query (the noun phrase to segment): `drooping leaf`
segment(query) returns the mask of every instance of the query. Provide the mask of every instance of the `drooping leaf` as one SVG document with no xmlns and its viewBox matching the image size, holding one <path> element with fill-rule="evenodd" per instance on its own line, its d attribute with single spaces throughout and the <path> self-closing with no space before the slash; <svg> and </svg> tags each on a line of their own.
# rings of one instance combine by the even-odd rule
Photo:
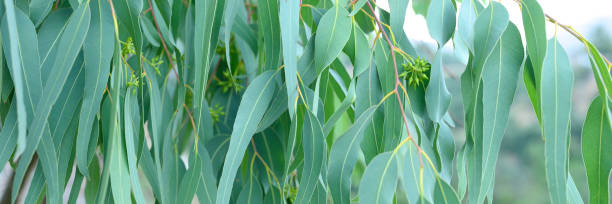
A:
<svg viewBox="0 0 612 204">
<path fill-rule="evenodd" d="M 484 65 L 482 77 L 483 85 L 483 113 L 483 132 L 483 167 L 482 184 L 480 190 L 480 196 L 484 197 L 493 187 L 495 167 L 501 144 L 509 118 L 510 108 L 513 101 L 517 84 L 518 76 L 524 57 L 520 34 L 514 24 L 510 23 L 495 47 Z"/>
<path fill-rule="evenodd" d="M 66 28 L 66 32 L 62 35 L 58 45 L 60 50 L 64 50 L 64 54 L 55 56 L 58 58 L 54 61 L 53 69 L 54 71 L 50 73 L 49 77 L 42 89 L 42 95 L 36 106 L 36 110 L 37 116 L 33 119 L 28 136 L 30 143 L 21 158 L 17 170 L 17 174 L 13 182 L 13 188 L 18 190 L 21 185 L 25 172 L 42 137 L 50 137 L 43 134 L 49 134 L 47 120 L 51 112 L 53 106 L 59 97 L 69 75 L 71 69 L 80 51 L 89 26 L 90 14 L 89 4 L 84 4 L 74 11 L 69 20 Z M 56 197 L 53 201 L 58 202 L 60 198 Z M 51 146 L 44 146 L 45 149 Z M 53 160 L 48 162 L 54 162 Z M 15 194 L 17 191 L 13 191 Z"/>
<path fill-rule="evenodd" d="M 592 102 L 588 110 L 582 131 L 582 152 L 587 173 L 589 189 L 589 203 L 609 203 L 609 197 L 608 188 L 610 171 L 612 168 L 612 161 L 610 149 L 605 147 L 609 146 L 612 141 L 612 130 L 610 126 L 609 102 L 605 102 L 606 98 L 598 96 Z"/>
<path fill-rule="evenodd" d="M 326 161 L 327 157 L 327 151 L 324 132 L 320 124 L 315 115 L 312 112 L 308 111 L 305 115 L 302 137 L 302 143 L 304 151 L 304 162 L 302 174 L 300 181 L 300 187 L 298 190 L 297 196 L 295 200 L 296 203 L 311 203 L 311 199 L 317 185 L 322 168 Z"/>
<path fill-rule="evenodd" d="M 274 80 L 277 72 L 273 71 L 269 71 L 263 73 L 253 80 L 245 92 L 241 101 L 236 117 L 236 122 L 234 125 L 228 151 L 226 156 L 222 174 L 217 193 L 217 204 L 223 204 L 228 203 L 237 169 L 242 160 L 242 156 L 262 117 L 272 98 L 276 84 Z"/>
<path fill-rule="evenodd" d="M 16 9 L 13 1 L 9 0 L 5 0 L 4 4 L 6 8 L 6 14 L 2 23 L 3 31 L 6 30 L 3 35 L 9 39 L 8 46 L 9 49 L 4 48 L 9 54 L 7 58 L 10 59 L 10 67 L 12 78 L 14 83 L 14 87 L 17 106 L 16 106 L 19 113 L 26 113 L 26 98 L 25 94 L 27 82 L 24 82 L 26 74 L 21 68 L 23 63 L 19 57 L 19 31 L 17 25 Z M 17 114 L 18 124 L 18 133 L 17 148 L 15 156 L 19 156 L 25 150 L 26 142 L 26 130 L 28 126 L 27 119 L 27 114 Z"/>
<path fill-rule="evenodd" d="M 436 122 L 440 122 L 442 118 L 445 114 L 450 104 L 451 95 L 448 91 L 444 77 L 443 66 L 442 52 L 439 50 L 433 60 L 430 76 L 429 82 L 427 88 L 425 92 L 425 98 L 426 102 L 427 112 L 432 121 Z"/>
<path fill-rule="evenodd" d="M 543 62 L 546 52 L 547 45 L 546 41 L 545 18 L 542 9 L 536 0 L 521 0 L 521 10 L 523 22 L 523 25 L 525 32 L 527 53 L 529 57 L 529 60 L 525 62 L 524 81 L 535 112 L 539 122 L 541 122 L 540 97 L 538 92 L 539 88 Z"/>
<path fill-rule="evenodd" d="M 85 90 L 79 118 L 79 124 L 76 149 L 77 153 L 75 154 L 78 167 L 81 173 L 88 177 L 88 165 L 87 154 L 89 141 L 94 118 L 99 108 L 109 75 L 110 69 L 110 62 L 114 48 L 113 37 L 112 17 L 110 14 L 110 8 L 108 4 L 102 0 L 94 0 L 90 2 L 92 14 L 91 24 L 83 48 L 83 52 L 85 63 Z"/>
<path fill-rule="evenodd" d="M 466 0 L 463 1 L 459 10 L 457 26 L 457 32 L 454 38 L 460 36 L 460 38 L 473 53 L 474 50 L 474 25 L 477 17 L 480 12 L 484 9 L 480 1 L 474 0 Z"/>
<path fill-rule="evenodd" d="M 134 111 L 138 116 L 138 110 L 137 101 L 134 100 L 133 92 L 134 88 L 129 88 L 126 92 L 124 108 L 124 126 L 125 142 L 127 158 L 127 162 L 130 176 L 130 180 L 134 196 L 136 203 L 140 204 L 144 204 L 145 202 L 141 187 L 137 165 L 138 161 L 137 162 L 136 150 L 137 148 L 134 135 L 133 119 L 132 116 Z"/>
<path fill-rule="evenodd" d="M 223 14 L 224 0 L 214 0 L 210 1 L 195 1 L 195 20 L 194 51 L 195 77 L 194 104 L 197 106 L 201 104 L 205 97 L 206 86 L 208 78 L 210 65 L 212 62 L 213 54 L 216 47 L 219 33 L 219 30 Z M 193 118 L 197 121 L 202 120 L 201 115 L 198 114 Z"/>
<path fill-rule="evenodd" d="M 285 66 L 284 68 L 285 76 L 285 83 L 287 87 L 287 91 L 289 115 L 292 116 L 297 105 L 297 60 L 297 42 L 299 30 L 299 10 L 300 6 L 298 1 L 288 0 L 280 0 L 280 11 L 279 16 L 281 32 L 282 42 L 283 58 Z"/>
<path fill-rule="evenodd" d="M 279 68 L 282 62 L 282 55 L 281 51 L 282 47 L 281 42 L 281 31 L 279 19 L 279 5 L 278 0 L 263 0 L 256 2 L 258 3 L 257 10 L 260 19 L 258 22 L 259 26 L 259 30 L 263 36 L 263 44 L 265 60 L 265 64 L 263 66 L 263 71 L 272 70 Z M 285 20 L 291 20 L 290 18 Z"/>
<path fill-rule="evenodd" d="M 567 139 L 569 135 L 569 127 L 573 81 L 573 72 L 570 66 L 569 59 L 564 49 L 559 43 L 556 37 L 549 40 L 547 50 L 542 69 L 540 96 L 542 115 L 542 133 L 545 138 L 545 162 L 547 182 L 552 203 L 567 203 L 567 164 L 568 152 Z"/>
<path fill-rule="evenodd" d="M 474 24 L 474 39 L 479 39 L 474 41 L 474 57 L 473 64 L 475 77 L 480 78 L 483 66 L 502 34 L 505 30 L 509 20 L 508 12 L 503 5 L 497 2 L 490 2 L 492 3 L 478 15 Z"/>
<path fill-rule="evenodd" d="M 249 176 L 249 178 L 246 184 L 241 191 L 238 197 L 237 202 L 237 203 L 254 204 L 262 204 L 263 202 L 263 193 L 261 188 L 261 184 L 255 176 Z"/>
<path fill-rule="evenodd" d="M 461 202 L 458 197 L 454 189 L 448 183 L 438 179 L 434 189 L 434 203 L 453 204 L 460 204 Z"/>
<path fill-rule="evenodd" d="M 427 25 L 431 36 L 438 42 L 438 46 L 441 47 L 448 41 L 454 32 L 455 29 L 456 13 L 453 3 L 449 0 L 435 0 L 430 3 L 428 8 L 427 15 Z"/>
<path fill-rule="evenodd" d="M 350 178 L 356 163 L 359 150 L 359 146 L 363 137 L 363 132 L 369 124 L 369 123 L 378 107 L 378 105 L 370 107 L 366 110 L 358 117 L 353 125 L 341 136 L 332 145 L 329 158 L 327 172 L 327 180 L 334 203 L 342 204 L 343 203 L 350 203 L 350 192 L 351 182 Z"/>
<path fill-rule="evenodd" d="M 340 53 L 342 49 L 349 39 L 351 30 L 351 19 L 347 10 L 339 6 L 335 6 L 330 9 L 322 16 L 317 29 L 317 34 L 315 38 L 315 49 L 314 51 L 315 55 L 314 59 L 316 73 L 320 73 L 323 69 L 332 63 Z"/>
<path fill-rule="evenodd" d="M 375 157 L 368 165 L 364 173 L 360 184 L 359 193 L 360 203 L 371 203 L 382 204 L 386 203 L 390 204 L 393 200 L 393 196 L 396 187 L 398 174 L 397 160 L 395 158 L 395 152 L 385 152 Z"/>
</svg>

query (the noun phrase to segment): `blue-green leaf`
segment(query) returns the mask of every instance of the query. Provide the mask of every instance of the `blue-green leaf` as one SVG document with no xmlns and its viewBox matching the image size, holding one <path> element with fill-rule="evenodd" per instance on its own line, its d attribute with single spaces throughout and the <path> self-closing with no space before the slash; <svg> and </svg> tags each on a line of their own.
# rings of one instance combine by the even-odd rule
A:
<svg viewBox="0 0 612 204">
<path fill-rule="evenodd" d="M 425 94 L 426 106 L 428 114 L 432 121 L 436 122 L 440 122 L 442 118 L 446 113 L 450 104 L 451 95 L 448 91 L 444 77 L 443 66 L 442 53 L 440 49 L 436 54 L 433 60 L 430 76 L 429 82 Z"/>
<path fill-rule="evenodd" d="M 461 202 L 458 197 L 454 189 L 446 182 L 440 179 L 438 179 L 434 189 L 434 203 L 439 204 L 437 203 L 450 204 L 460 204 Z"/>
<path fill-rule="evenodd" d="M 427 15 L 427 25 L 431 36 L 438 42 L 438 46 L 441 47 L 450 39 L 455 30 L 456 12 L 453 3 L 449 0 L 435 0 L 430 3 L 428 8 Z"/>
<path fill-rule="evenodd" d="M 327 158 L 327 150 L 323 130 L 315 115 L 311 111 L 306 111 L 302 135 L 302 142 L 304 154 L 304 162 L 303 169 L 300 180 L 300 187 L 298 190 L 297 196 L 295 200 L 296 203 L 310 203 L 314 192 L 317 185 L 320 174 Z"/>
<path fill-rule="evenodd" d="M 351 19 L 347 10 L 339 6 L 335 6 L 330 9 L 322 16 L 317 29 L 317 34 L 315 37 L 315 69 L 318 74 L 326 67 L 329 66 L 340 53 L 350 37 L 351 23 Z"/>
<path fill-rule="evenodd" d="M 137 204 L 141 204 L 145 203 L 144 197 L 142 192 L 137 164 L 138 163 L 136 153 L 137 148 L 134 135 L 134 124 L 133 120 L 132 115 L 138 115 L 138 106 L 137 102 L 134 98 L 133 94 L 134 87 L 128 89 L 126 92 L 124 108 L 124 120 L 125 142 L 127 157 L 127 161 L 129 170 L 130 178 L 131 185 L 134 193 L 133 194 Z M 136 111 L 136 114 L 132 113 Z M 135 121 L 139 123 L 141 121 Z"/>
<path fill-rule="evenodd" d="M 299 30 L 299 10 L 300 6 L 298 1 L 290 0 L 280 0 L 280 22 L 282 41 L 283 58 L 285 66 L 284 68 L 285 76 L 285 83 L 287 87 L 287 91 L 289 115 L 293 117 L 297 103 L 297 42 Z"/>
<path fill-rule="evenodd" d="M 508 12 L 502 4 L 494 1 L 484 10 L 478 15 L 474 24 L 474 39 L 479 39 L 474 41 L 474 59 L 473 64 L 475 77 L 480 78 L 483 65 L 498 41 L 505 30 L 509 20 Z"/>
<path fill-rule="evenodd" d="M 265 63 L 263 67 L 263 71 L 272 70 L 276 69 L 280 66 L 282 62 L 281 43 L 281 30 L 279 20 L 279 9 L 278 0 L 262 0 L 258 1 L 257 12 L 259 16 L 258 25 L 259 23 L 259 31 L 263 37 L 263 44 L 265 60 Z"/>
<path fill-rule="evenodd" d="M 464 0 L 461 5 L 458 16 L 457 29 L 456 37 L 460 36 L 460 38 L 466 45 L 470 51 L 474 51 L 474 25 L 477 17 L 480 12 L 484 9 L 480 1 L 476 0 Z"/>
<path fill-rule="evenodd" d="M 350 203 L 350 192 L 351 182 L 350 178 L 358 158 L 359 146 L 363 137 L 363 132 L 369 124 L 378 106 L 378 105 L 370 107 L 366 110 L 358 117 L 353 125 L 341 136 L 332 145 L 329 158 L 327 172 L 327 180 L 332 197 L 336 204 Z"/>
<path fill-rule="evenodd" d="M 559 43 L 556 37 L 549 40 L 547 51 L 544 61 L 542 71 L 540 93 L 541 99 L 543 136 L 545 137 L 545 162 L 547 182 L 552 203 L 567 203 L 567 164 L 568 160 L 567 141 L 569 135 L 570 123 L 571 99 L 573 83 L 573 72 L 570 66 L 569 59 L 564 49 Z"/>
<path fill-rule="evenodd" d="M 392 204 L 393 198 L 397 182 L 398 174 L 397 160 L 395 158 L 395 152 L 385 152 L 375 157 L 368 165 L 364 173 L 359 186 L 359 203 L 386 204 Z"/>
<path fill-rule="evenodd" d="M 223 13 L 224 0 L 208 0 L 204 1 L 195 1 L 195 25 L 194 48 L 195 77 L 194 104 L 199 106 L 205 98 L 206 87 L 210 65 L 212 61 L 214 49 L 216 48 L 221 20 Z M 197 113 L 194 118 L 198 124 L 203 116 Z M 199 128 L 197 131 L 200 132 Z"/>
<path fill-rule="evenodd" d="M 246 90 L 240 103 L 233 128 L 228 151 L 226 156 L 222 174 L 217 193 L 217 204 L 228 204 L 233 186 L 235 176 L 239 166 L 243 158 L 243 155 L 249 143 L 251 138 L 255 132 L 258 124 L 265 112 L 272 99 L 276 86 L 275 77 L 277 72 L 273 71 L 269 71 L 263 73 L 253 80 Z"/>
<path fill-rule="evenodd" d="M 17 25 L 16 9 L 13 0 L 4 0 L 4 4 L 6 8 L 6 15 L 2 24 L 3 30 L 7 30 L 3 36 L 8 36 L 9 41 L 8 46 L 9 49 L 4 48 L 4 50 L 8 51 L 7 60 L 10 59 L 10 68 L 13 81 L 17 106 L 16 106 L 19 113 L 26 113 L 26 105 L 27 96 L 25 96 L 27 82 L 24 82 L 26 76 L 21 67 L 22 62 L 19 56 L 19 33 Z M 27 114 L 17 114 L 18 123 L 18 132 L 17 149 L 14 156 L 17 157 L 24 151 L 26 143 L 26 130 L 28 126 L 27 119 Z"/>
<path fill-rule="evenodd" d="M 524 58 L 524 54 L 520 34 L 514 23 L 510 23 L 495 47 L 484 65 L 482 77 L 483 85 L 483 113 L 483 132 L 483 166 L 482 185 L 480 189 L 480 198 L 484 200 L 485 195 L 493 188 L 495 167 L 501 144 L 509 118 L 510 107 L 513 101 L 517 84 L 518 76 Z"/>
<path fill-rule="evenodd" d="M 590 104 L 582 130 L 582 152 L 588 180 L 589 190 L 589 203 L 609 203 L 609 193 L 608 189 L 610 172 L 612 168 L 612 149 L 606 147 L 612 145 L 612 130 L 610 126 L 609 111 L 609 102 L 605 102 L 606 98 L 599 96 Z"/>
<path fill-rule="evenodd" d="M 76 149 L 77 153 L 75 154 L 77 165 L 82 174 L 88 177 L 88 165 L 87 154 L 89 141 L 94 118 L 99 108 L 109 75 L 110 69 L 110 62 L 114 48 L 114 44 L 112 18 L 109 5 L 102 0 L 94 0 L 89 2 L 92 9 L 92 18 L 87 37 L 83 46 L 83 50 L 85 65 L 85 90 L 79 118 L 79 123 Z"/>
</svg>

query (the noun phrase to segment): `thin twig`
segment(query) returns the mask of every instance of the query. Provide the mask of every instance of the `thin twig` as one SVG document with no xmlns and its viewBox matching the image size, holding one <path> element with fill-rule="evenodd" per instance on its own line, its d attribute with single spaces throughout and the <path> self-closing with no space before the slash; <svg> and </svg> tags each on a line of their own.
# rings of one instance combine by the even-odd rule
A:
<svg viewBox="0 0 612 204">
<path fill-rule="evenodd" d="M 562 28 L 569 33 L 574 37 L 583 43 L 587 42 L 587 40 L 571 26 L 564 24 L 561 23 L 554 18 L 549 15 L 545 13 L 544 15 L 545 15 L 546 20 L 553 24 L 557 25 Z M 601 55 L 608 65 L 608 66 L 612 66 L 612 64 L 605 56 Z M 519 4 L 519 6 L 522 6 L 521 0 L 514 0 L 515 3 Z"/>
<path fill-rule="evenodd" d="M 395 76 L 395 86 L 393 91 L 396 95 L 397 100 L 402 114 L 402 117 L 407 134 L 407 139 L 412 141 L 412 142 L 418 150 L 420 166 L 423 167 L 422 155 L 424 152 L 420 147 L 414 138 L 411 136 L 407 122 L 406 116 L 404 110 L 403 104 L 401 99 L 399 96 L 398 87 L 401 83 L 398 72 L 396 59 L 395 58 L 395 53 L 396 47 L 392 43 L 384 29 L 382 24 L 376 15 L 374 10 L 369 0 L 367 2 L 369 8 L 373 15 L 373 17 L 382 33 L 390 49 L 393 61 Z"/>
<path fill-rule="evenodd" d="M 181 82 L 180 78 L 177 72 L 174 68 L 174 64 L 170 53 L 168 49 L 167 48 L 164 38 L 161 33 L 160 28 L 156 19 L 156 18 L 153 7 L 152 6 L 151 0 L 148 0 L 149 8 L 148 10 L 150 10 L 152 17 L 154 23 L 158 34 L 159 36 L 165 52 L 169 61 L 170 68 L 172 69 L 174 74 L 175 74 L 177 79 L 179 83 Z"/>
</svg>

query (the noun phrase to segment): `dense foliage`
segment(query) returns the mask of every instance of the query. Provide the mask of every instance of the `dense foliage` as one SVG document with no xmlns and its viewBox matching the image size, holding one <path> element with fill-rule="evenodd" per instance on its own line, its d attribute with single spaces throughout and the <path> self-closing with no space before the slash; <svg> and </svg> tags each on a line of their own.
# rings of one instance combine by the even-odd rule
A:
<svg viewBox="0 0 612 204">
<path fill-rule="evenodd" d="M 582 133 L 583 158 L 587 171 L 590 203 L 609 203 L 608 185 L 612 161 L 612 123 L 610 62 L 588 41 L 573 29 L 546 16 L 536 0 L 516 0 L 521 7 L 523 25 L 515 25 L 504 6 L 496 1 L 462 0 L 416 0 L 410 9 L 408 0 L 388 0 L 390 11 L 381 10 L 373 0 L 4 0 L 1 5 L 0 93 L 0 164 L 10 163 L 15 172 L 10 185 L 10 202 L 74 203 L 80 195 L 88 203 L 190 203 L 195 199 L 201 203 L 463 203 L 492 203 L 496 164 L 521 72 L 540 125 L 545 148 L 545 171 L 551 203 L 583 203 L 577 187 L 568 171 L 571 102 L 573 73 L 568 56 L 556 37 L 546 39 L 545 20 L 569 32 L 585 44 L 600 95 L 590 105 Z M 451 117 L 448 113 L 451 97 L 445 82 L 444 47 L 467 53 L 468 61 L 460 80 L 462 101 L 464 116 Z M 425 17 L 430 35 L 438 44 L 433 58 L 416 50 L 405 33 L 404 24 L 407 8 Z M 464 144 L 456 145 L 452 130 L 456 120 L 463 120 L 466 138 Z M 523 26 L 526 35 L 522 37 L 517 26 Z"/>
</svg>

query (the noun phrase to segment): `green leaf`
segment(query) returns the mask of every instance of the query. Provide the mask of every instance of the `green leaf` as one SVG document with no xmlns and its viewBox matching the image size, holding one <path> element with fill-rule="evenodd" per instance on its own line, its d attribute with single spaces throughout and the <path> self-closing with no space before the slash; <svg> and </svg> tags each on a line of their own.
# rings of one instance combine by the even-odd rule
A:
<svg viewBox="0 0 612 204">
<path fill-rule="evenodd" d="M 326 136 L 330 134 L 333 128 L 340 119 L 342 115 L 344 115 L 348 109 L 349 109 L 351 104 L 353 104 L 356 98 L 355 91 L 355 86 L 354 81 L 351 81 L 347 94 L 341 104 L 337 107 L 332 115 L 328 118 L 326 123 L 324 124 L 323 129 L 324 135 Z"/>
<path fill-rule="evenodd" d="M 259 27 L 259 31 L 263 37 L 263 43 L 265 62 L 262 71 L 273 70 L 279 68 L 282 62 L 281 43 L 281 30 L 279 20 L 279 9 L 278 0 L 262 0 L 257 2 L 257 12 L 259 16 L 259 20 L 258 23 Z"/>
<path fill-rule="evenodd" d="M 273 94 L 276 87 L 275 76 L 279 72 L 269 71 L 263 73 L 253 80 L 246 90 L 243 96 L 238 109 L 236 117 L 236 121 L 234 124 L 228 152 L 226 156 L 222 174 L 219 184 L 216 204 L 224 204 L 229 202 L 229 198 L 232 190 L 235 176 L 243 157 L 242 157 L 259 123 L 272 99 Z"/>
<path fill-rule="evenodd" d="M 83 103 L 80 111 L 76 150 L 75 156 L 80 172 L 87 177 L 89 177 L 88 172 L 89 161 L 87 158 L 88 146 L 92 127 L 95 115 L 97 114 L 108 79 L 110 70 L 110 62 L 114 48 L 114 43 L 112 17 L 110 14 L 110 8 L 108 4 L 102 0 L 94 0 L 90 2 L 92 14 L 91 24 L 83 48 L 83 52 L 85 64 L 85 81 L 84 90 Z"/>
<path fill-rule="evenodd" d="M 390 28 L 393 33 L 390 37 L 394 38 L 398 45 L 403 51 L 412 56 L 418 56 L 415 50 L 405 33 L 404 29 L 404 25 L 406 17 L 406 13 L 409 1 L 410 0 L 390 0 L 389 3 L 390 10 L 389 19 Z"/>
<path fill-rule="evenodd" d="M 359 0 L 351 6 L 351 10 L 352 9 L 349 15 L 350 16 L 355 16 L 361 9 L 366 3 L 369 0 Z"/>
<path fill-rule="evenodd" d="M 237 203 L 252 204 L 262 204 L 263 202 L 263 192 L 261 188 L 261 185 L 256 176 L 250 175 L 249 179 L 243 188 L 238 196 Z"/>
<path fill-rule="evenodd" d="M 353 29 L 351 39 L 352 43 L 349 41 L 346 46 L 353 43 L 354 47 L 353 67 L 354 66 L 353 76 L 359 76 L 369 68 L 371 64 L 372 58 L 372 52 L 368 41 L 365 34 L 358 25 L 354 21 L 353 25 Z M 348 55 L 351 56 L 352 53 Z"/>
<path fill-rule="evenodd" d="M 520 33 L 514 24 L 510 23 L 495 47 L 484 65 L 482 78 L 483 84 L 483 119 L 483 167 L 482 184 L 480 190 L 480 198 L 484 201 L 485 194 L 493 189 L 495 167 L 501 144 L 509 118 L 510 110 L 514 97 L 519 73 L 524 56 Z"/>
<path fill-rule="evenodd" d="M 431 0 L 413 0 L 413 2 L 412 7 L 416 14 L 418 15 L 427 16 L 428 8 L 430 4 Z"/>
<path fill-rule="evenodd" d="M 536 79 L 539 79 L 542 68 L 542 64 L 546 53 L 546 34 L 545 17 L 543 12 L 537 0 L 521 0 L 521 10 L 526 41 L 527 52 L 531 60 L 534 70 Z"/>
<path fill-rule="evenodd" d="M 612 169 L 612 150 L 606 147 L 612 144 L 612 130 L 610 125 L 609 102 L 605 102 L 606 98 L 602 98 L 602 96 L 598 96 L 593 101 L 589 107 L 582 131 L 582 152 L 588 180 L 589 192 L 589 203 L 609 203 L 609 193 L 608 189 L 610 172 Z"/>
<path fill-rule="evenodd" d="M 416 146 L 412 144 L 407 144 L 402 148 L 407 150 L 401 154 L 400 154 L 398 159 L 401 165 L 399 167 L 401 177 L 403 186 L 406 191 L 406 195 L 410 203 L 425 203 L 432 202 L 435 183 L 437 179 L 434 171 L 425 161 L 421 162 L 423 158 Z M 430 143 L 423 135 L 421 144 Z M 416 133 L 417 129 L 409 126 L 412 134 L 415 135 L 412 131 Z"/>
<path fill-rule="evenodd" d="M 442 54 L 440 49 L 436 54 L 433 60 L 430 76 L 429 82 L 426 89 L 425 94 L 426 106 L 428 114 L 432 121 L 439 123 L 444 115 L 445 115 L 450 103 L 451 96 L 447 89 L 445 80 L 444 78 Z"/>
<path fill-rule="evenodd" d="M 427 26 L 431 36 L 438 42 L 438 46 L 441 47 L 450 39 L 455 30 L 456 12 L 453 3 L 449 0 L 436 0 L 431 2 L 428 8 L 426 20 L 427 20 Z"/>
<path fill-rule="evenodd" d="M 363 132 L 370 123 L 371 119 L 378 107 L 378 105 L 370 107 L 366 110 L 356 119 L 354 124 L 333 143 L 329 156 L 327 172 L 327 181 L 334 203 L 341 204 L 346 203 L 350 203 L 351 197 L 350 199 L 351 175 L 352 173 L 358 158 L 359 146 L 363 137 Z"/>
<path fill-rule="evenodd" d="M 201 161 L 202 165 L 202 170 L 200 171 L 199 182 L 197 189 L 196 194 L 200 203 L 206 203 L 210 204 L 214 203 L 216 199 L 217 189 L 217 180 L 215 176 L 215 172 L 213 171 L 213 167 L 211 158 L 207 152 L 202 145 L 199 146 L 203 150 L 198 152 L 198 157 Z"/>
<path fill-rule="evenodd" d="M 240 6 L 241 1 L 237 0 L 230 0 L 225 3 L 224 14 L 223 21 L 224 19 L 224 33 L 225 55 L 228 68 L 231 70 L 231 66 L 230 43 L 231 37 L 230 39 L 232 29 L 236 16 L 238 6 Z"/>
<path fill-rule="evenodd" d="M 521 0 L 521 9 L 526 41 L 527 53 L 529 57 L 525 63 L 524 82 L 539 122 L 541 122 L 541 111 L 539 98 L 540 98 L 538 90 L 539 90 L 543 61 L 546 53 L 546 40 L 545 17 L 541 7 L 536 0 Z"/>
<path fill-rule="evenodd" d="M 480 1 L 474 0 L 467 0 L 463 1 L 459 10 L 457 26 L 457 32 L 455 37 L 459 36 L 464 43 L 466 44 L 470 51 L 474 51 L 474 26 L 476 19 L 483 9 L 484 9 Z"/>
<path fill-rule="evenodd" d="M 359 203 L 373 203 L 377 204 L 384 203 L 393 203 L 393 195 L 395 191 L 397 182 L 398 174 L 397 160 L 395 158 L 395 152 L 385 152 L 375 157 L 368 165 L 364 173 L 359 186 Z"/>
<path fill-rule="evenodd" d="M 7 31 L 8 35 L 4 34 L 4 36 L 8 36 L 9 42 L 9 49 L 3 48 L 9 52 L 6 58 L 10 61 L 11 66 L 10 67 L 12 77 L 15 89 L 15 94 L 17 105 L 17 109 L 19 113 L 26 113 L 26 98 L 25 94 L 27 82 L 24 82 L 26 75 L 21 68 L 22 64 L 21 60 L 19 57 L 19 34 L 16 17 L 16 11 L 13 0 L 4 0 L 4 4 L 6 8 L 6 15 L 2 24 L 3 30 L 7 30 Z M 27 114 L 17 114 L 18 124 L 18 132 L 17 149 L 14 156 L 17 157 L 24 151 L 26 143 L 26 130 L 28 126 L 27 119 Z M 8 29 L 4 29 L 5 26 Z"/>
<path fill-rule="evenodd" d="M 127 30 L 128 37 L 132 37 L 135 46 L 136 56 L 140 56 L 142 54 L 143 40 L 142 33 L 140 25 L 140 14 L 143 8 L 143 0 L 114 0 L 114 8 L 116 12 L 116 17 L 117 23 Z M 136 57 L 137 62 L 138 65 L 142 65 L 140 57 Z"/>
<path fill-rule="evenodd" d="M 452 204 L 460 204 L 461 202 L 458 197 L 454 189 L 448 183 L 443 181 L 439 178 L 434 189 L 434 203 L 439 204 L 437 203 Z"/>
<path fill-rule="evenodd" d="M 124 120 L 125 142 L 127 157 L 128 169 L 129 167 L 130 180 L 133 191 L 134 196 L 136 203 L 140 204 L 144 204 L 145 202 L 140 182 L 137 161 L 136 151 L 137 147 L 135 141 L 133 125 L 134 125 L 132 115 L 138 115 L 138 105 L 136 100 L 134 100 L 133 91 L 136 89 L 132 87 L 126 91 L 124 106 Z M 141 121 L 135 121 L 139 123 Z"/>
<path fill-rule="evenodd" d="M 54 61 L 53 72 L 51 72 L 48 80 L 43 87 L 42 95 L 36 106 L 36 111 L 37 115 L 30 126 L 30 130 L 28 134 L 28 139 L 31 143 L 22 156 L 17 169 L 17 174 L 13 182 L 13 189 L 19 189 L 26 170 L 36 149 L 41 138 L 45 137 L 49 130 L 47 124 L 47 120 L 50 114 L 53 106 L 57 100 L 68 77 L 71 69 L 76 58 L 81 49 L 84 39 L 88 29 L 90 17 L 90 10 L 88 4 L 84 4 L 74 11 L 68 22 L 66 29 L 59 42 L 58 49 L 63 50 L 64 54 L 56 56 L 58 58 Z M 52 202 L 62 198 L 56 197 Z M 42 147 L 46 149 L 48 146 Z"/>
<path fill-rule="evenodd" d="M 556 37 L 548 41 L 547 53 L 544 59 L 541 80 L 540 98 L 542 110 L 542 123 L 543 135 L 545 138 L 545 162 L 547 182 L 552 203 L 567 203 L 567 166 L 568 150 L 567 141 L 569 133 L 572 88 L 573 86 L 573 72 L 570 66 L 569 59 L 564 49 L 559 43 Z"/>
<path fill-rule="evenodd" d="M 194 103 L 197 107 L 204 102 L 201 101 L 205 100 L 205 93 L 209 70 L 212 60 L 214 49 L 216 48 L 221 20 L 223 13 L 224 0 L 205 1 L 195 1 L 195 25 L 194 48 L 195 78 Z M 202 119 L 202 115 L 198 114 L 193 117 L 198 124 Z M 200 132 L 199 128 L 197 131 Z"/>
<path fill-rule="evenodd" d="M 497 2 L 492 2 L 489 6 L 478 15 L 474 24 L 474 39 L 480 39 L 474 41 L 474 59 L 473 64 L 475 77 L 480 78 L 483 66 L 502 34 L 504 32 L 509 21 L 509 17 L 507 11 L 503 5 Z"/>
<path fill-rule="evenodd" d="M 315 38 L 315 57 L 314 57 L 316 73 L 321 73 L 321 71 L 332 63 L 340 53 L 349 39 L 351 30 L 351 19 L 348 15 L 348 11 L 342 7 L 335 6 L 330 9 L 322 16 L 317 29 L 317 34 Z"/>
<path fill-rule="evenodd" d="M 35 25 L 39 25 L 48 14 L 51 10 L 54 1 L 48 0 L 31 0 L 29 4 L 29 13 L 30 17 L 31 18 Z"/>
<path fill-rule="evenodd" d="M 12 154 L 16 145 L 17 139 L 16 135 L 18 131 L 17 125 L 18 127 L 17 116 L 17 107 L 16 109 L 17 103 L 14 101 L 17 99 L 13 99 L 7 115 L 0 131 L 0 140 L 4 142 L 0 146 L 0 163 L 5 165 L 7 161 Z"/>
<path fill-rule="evenodd" d="M 299 11 L 300 5 L 298 1 L 290 0 L 280 0 L 280 11 L 279 16 L 282 40 L 282 44 L 283 58 L 285 66 L 284 68 L 285 76 L 285 83 L 287 87 L 287 91 L 289 115 L 292 116 L 297 105 L 297 63 L 297 42 L 299 31 Z"/>
<path fill-rule="evenodd" d="M 300 187 L 298 190 L 297 196 L 295 199 L 295 203 L 310 203 L 314 192 L 318 182 L 319 176 L 326 161 L 327 157 L 327 150 L 323 130 L 315 115 L 311 111 L 306 111 L 302 135 L 302 143 L 304 151 L 304 162 L 303 169 L 300 180 Z"/>
</svg>

